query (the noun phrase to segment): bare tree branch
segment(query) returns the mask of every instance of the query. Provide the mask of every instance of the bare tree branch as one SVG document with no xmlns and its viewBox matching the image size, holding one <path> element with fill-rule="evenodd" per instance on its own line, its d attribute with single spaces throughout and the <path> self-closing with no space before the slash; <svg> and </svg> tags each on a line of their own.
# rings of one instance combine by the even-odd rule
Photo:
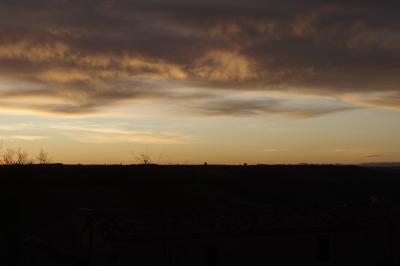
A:
<svg viewBox="0 0 400 266">
<path fill-rule="evenodd" d="M 51 160 L 48 153 L 42 149 L 40 149 L 39 153 L 36 158 L 38 164 L 48 164 L 52 161 Z"/>
</svg>

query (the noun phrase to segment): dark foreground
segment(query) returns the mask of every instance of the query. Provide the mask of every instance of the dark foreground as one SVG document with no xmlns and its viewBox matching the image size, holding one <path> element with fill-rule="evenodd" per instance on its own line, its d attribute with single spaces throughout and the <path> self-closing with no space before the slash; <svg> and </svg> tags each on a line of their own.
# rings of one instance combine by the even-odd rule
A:
<svg viewBox="0 0 400 266">
<path fill-rule="evenodd" d="M 400 265 L 400 170 L 395 168 L 374 168 L 347 166 L 160 166 L 153 165 L 133 166 L 93 166 L 34 165 L 0 167 L 0 175 L 2 179 L 0 243 L 0 265 L 146 265 L 375 265 Z"/>
</svg>

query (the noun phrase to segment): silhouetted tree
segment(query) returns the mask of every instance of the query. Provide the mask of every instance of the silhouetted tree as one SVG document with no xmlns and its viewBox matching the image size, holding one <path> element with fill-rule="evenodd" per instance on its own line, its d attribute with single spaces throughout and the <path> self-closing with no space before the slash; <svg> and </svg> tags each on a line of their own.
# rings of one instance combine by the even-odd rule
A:
<svg viewBox="0 0 400 266">
<path fill-rule="evenodd" d="M 140 164 L 145 164 L 143 165 L 151 164 L 152 162 L 152 160 L 150 154 L 146 153 L 143 153 L 139 154 L 139 155 L 135 157 L 136 161 Z"/>
<path fill-rule="evenodd" d="M 34 162 L 33 161 L 29 159 L 28 153 L 20 148 L 17 149 L 19 150 L 13 150 L 15 149 L 8 148 L 5 150 L 3 150 L 3 144 L 1 141 L 0 146 L 0 164 L 7 165 L 16 165 L 31 164 Z"/>
<path fill-rule="evenodd" d="M 3 141 L 1 141 L 0 144 L 0 164 L 4 164 L 3 159 Z"/>
<path fill-rule="evenodd" d="M 42 149 L 40 149 L 39 153 L 36 158 L 38 164 L 47 164 L 51 162 L 49 161 L 51 161 L 47 152 Z"/>
<path fill-rule="evenodd" d="M 16 156 L 15 160 L 15 164 L 21 165 L 29 163 L 28 162 L 28 155 L 26 151 L 22 150 L 19 147 L 18 150 L 15 152 Z"/>
<path fill-rule="evenodd" d="M 11 165 L 16 164 L 15 155 L 15 150 L 9 148 L 3 152 L 2 155 L 2 163 L 6 165 Z"/>
</svg>

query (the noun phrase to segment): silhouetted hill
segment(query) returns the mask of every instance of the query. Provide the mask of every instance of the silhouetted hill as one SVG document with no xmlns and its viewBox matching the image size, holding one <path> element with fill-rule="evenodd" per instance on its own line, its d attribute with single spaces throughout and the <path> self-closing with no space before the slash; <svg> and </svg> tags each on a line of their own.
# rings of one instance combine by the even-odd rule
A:
<svg viewBox="0 0 400 266">
<path fill-rule="evenodd" d="M 360 166 L 372 167 L 389 168 L 393 168 L 400 169 L 400 163 L 398 162 L 386 162 L 382 163 L 383 162 L 379 163 L 368 163 L 360 164 Z"/>
</svg>

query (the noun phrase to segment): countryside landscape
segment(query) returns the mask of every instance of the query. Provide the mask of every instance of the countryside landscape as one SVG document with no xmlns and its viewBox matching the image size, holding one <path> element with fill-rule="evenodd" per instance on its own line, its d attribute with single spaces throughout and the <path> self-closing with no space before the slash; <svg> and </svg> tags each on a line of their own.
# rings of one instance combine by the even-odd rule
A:
<svg viewBox="0 0 400 266">
<path fill-rule="evenodd" d="M 400 265 L 400 2 L 365 0 L 234 0 L 1 0 L 0 8 L 0 266 L 287 266 L 300 265 L 333 266 Z"/>
</svg>

